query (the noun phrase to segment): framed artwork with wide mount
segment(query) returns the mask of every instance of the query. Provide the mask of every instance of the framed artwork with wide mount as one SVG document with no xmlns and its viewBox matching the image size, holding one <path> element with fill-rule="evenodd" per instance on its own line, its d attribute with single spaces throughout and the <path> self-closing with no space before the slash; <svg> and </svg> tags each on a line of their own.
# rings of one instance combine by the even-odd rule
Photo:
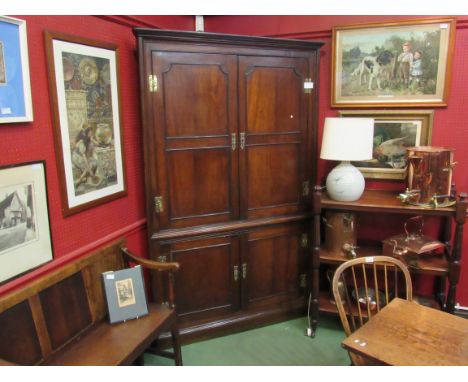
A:
<svg viewBox="0 0 468 382">
<path fill-rule="evenodd" d="M 33 120 L 33 115 L 30 80 L 26 25 L 26 21 L 14 18 L 4 16 L 0 16 L 0 123 L 29 122 Z"/>
<path fill-rule="evenodd" d="M 362 24 L 333 27 L 331 106 L 336 107 L 348 108 L 355 107 L 413 107 L 417 106 L 438 107 L 447 105 L 451 72 L 451 65 L 454 47 L 455 26 L 456 22 L 453 18 L 430 18 L 394 22 Z"/>
<path fill-rule="evenodd" d="M 68 35 L 60 33 L 46 32 L 45 37 L 52 110 L 54 125 L 54 134 L 61 189 L 63 214 L 67 216 L 126 195 L 125 165 L 123 153 L 123 139 L 121 125 L 121 113 L 119 89 L 119 50 L 116 45 Z"/>
<path fill-rule="evenodd" d="M 141 266 L 139 265 L 132 268 L 123 269 L 118 271 L 104 272 L 102 275 L 105 295 L 107 302 L 110 323 L 116 323 L 144 316 L 148 314 L 148 309 L 143 278 L 143 272 Z"/>
<path fill-rule="evenodd" d="M 42 265 L 52 260 L 53 254 L 48 210 L 45 165 L 44 161 L 37 161 L 0 167 L 0 284 Z"/>
<path fill-rule="evenodd" d="M 338 112 L 341 117 L 374 118 L 373 158 L 369 160 L 356 162 L 351 163 L 362 172 L 365 178 L 402 180 L 406 178 L 408 165 L 406 156 L 407 148 L 411 147 L 426 146 L 430 145 L 431 141 L 434 110 L 403 110 L 343 110 Z"/>
</svg>

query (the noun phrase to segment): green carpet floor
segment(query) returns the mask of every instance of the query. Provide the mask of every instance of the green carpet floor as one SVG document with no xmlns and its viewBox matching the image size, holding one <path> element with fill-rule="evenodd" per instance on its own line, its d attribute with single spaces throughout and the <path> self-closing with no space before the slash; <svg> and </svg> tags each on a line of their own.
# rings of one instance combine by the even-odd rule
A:
<svg viewBox="0 0 468 382">
<path fill-rule="evenodd" d="M 307 325 L 307 318 L 305 317 L 243 332 L 186 345 L 182 347 L 183 364 L 186 366 L 301 366 L 338 365 L 349 365 L 350 361 L 347 353 L 340 345 L 345 336 L 338 318 L 325 316 L 320 318 L 319 328 L 314 339 L 305 336 Z M 172 360 L 145 353 L 145 366 L 174 366 Z"/>
</svg>

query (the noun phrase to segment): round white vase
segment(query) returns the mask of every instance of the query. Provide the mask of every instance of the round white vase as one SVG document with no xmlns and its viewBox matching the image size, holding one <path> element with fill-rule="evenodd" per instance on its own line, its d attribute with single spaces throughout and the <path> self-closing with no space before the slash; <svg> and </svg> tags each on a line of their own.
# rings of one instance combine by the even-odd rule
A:
<svg viewBox="0 0 468 382">
<path fill-rule="evenodd" d="M 365 183 L 364 178 L 361 172 L 348 161 L 343 161 L 331 171 L 327 177 L 326 184 L 327 192 L 330 198 L 337 201 L 355 201 L 359 199 L 364 191 Z"/>
</svg>

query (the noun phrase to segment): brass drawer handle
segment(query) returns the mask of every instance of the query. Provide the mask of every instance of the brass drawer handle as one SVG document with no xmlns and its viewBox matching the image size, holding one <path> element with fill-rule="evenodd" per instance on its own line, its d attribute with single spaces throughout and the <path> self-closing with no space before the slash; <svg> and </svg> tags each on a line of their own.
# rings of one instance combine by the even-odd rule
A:
<svg viewBox="0 0 468 382">
<path fill-rule="evenodd" d="M 232 133 L 231 136 L 231 146 L 233 151 L 237 150 L 236 149 L 237 143 L 237 135 L 236 133 Z"/>
<path fill-rule="evenodd" d="M 245 148 L 246 140 L 246 136 L 245 134 L 247 133 L 243 132 L 241 133 L 240 134 L 240 147 L 243 151 Z"/>
</svg>

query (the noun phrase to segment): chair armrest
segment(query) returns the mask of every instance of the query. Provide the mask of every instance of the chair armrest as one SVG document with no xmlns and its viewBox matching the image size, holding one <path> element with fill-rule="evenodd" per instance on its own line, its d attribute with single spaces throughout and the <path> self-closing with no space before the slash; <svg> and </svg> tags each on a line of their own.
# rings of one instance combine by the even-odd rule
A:
<svg viewBox="0 0 468 382">
<path fill-rule="evenodd" d="M 167 302 L 171 308 L 175 308 L 174 276 L 174 274 L 179 268 L 179 263 L 175 262 L 158 262 L 151 260 L 142 258 L 137 256 L 133 254 L 126 248 L 120 248 L 126 261 L 128 267 L 128 262 L 132 262 L 150 270 L 161 271 L 168 271 L 166 280 L 167 280 L 168 285 L 165 295 L 166 293 Z"/>
<path fill-rule="evenodd" d="M 159 262 L 139 257 L 133 254 L 126 248 L 121 248 L 122 253 L 123 253 L 126 260 L 140 265 L 145 268 L 153 270 L 162 271 L 177 271 L 179 268 L 179 263 L 175 262 Z"/>
</svg>

